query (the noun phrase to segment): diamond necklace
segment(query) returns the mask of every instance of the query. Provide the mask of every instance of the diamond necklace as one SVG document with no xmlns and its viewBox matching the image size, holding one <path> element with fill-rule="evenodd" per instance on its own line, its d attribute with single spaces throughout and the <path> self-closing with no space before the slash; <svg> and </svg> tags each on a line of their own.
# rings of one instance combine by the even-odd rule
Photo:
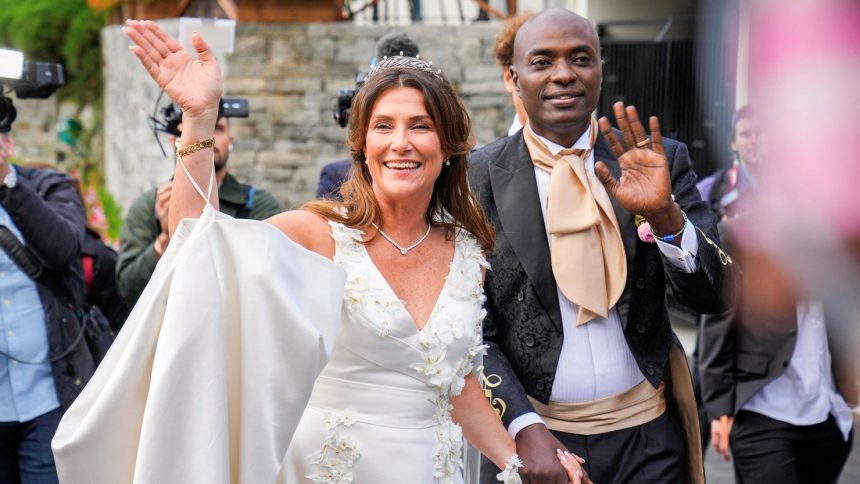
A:
<svg viewBox="0 0 860 484">
<path fill-rule="evenodd" d="M 413 244 L 407 247 L 402 247 L 383 231 L 379 227 L 377 224 L 373 223 L 371 225 L 376 229 L 383 238 L 400 250 L 401 254 L 405 256 L 411 250 L 415 248 L 423 242 L 428 236 L 431 230 L 431 224 L 428 223 L 428 227 L 427 230 L 423 236 Z"/>
</svg>

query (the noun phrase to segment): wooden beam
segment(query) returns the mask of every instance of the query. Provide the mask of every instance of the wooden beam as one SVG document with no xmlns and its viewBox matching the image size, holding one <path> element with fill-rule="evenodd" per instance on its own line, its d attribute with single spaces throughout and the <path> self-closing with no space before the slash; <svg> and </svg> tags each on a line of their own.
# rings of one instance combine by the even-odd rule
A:
<svg viewBox="0 0 860 484">
<path fill-rule="evenodd" d="M 225 13 L 229 19 L 238 20 L 238 12 L 236 4 L 234 0 L 217 0 L 218 4 Z"/>
<path fill-rule="evenodd" d="M 508 16 L 489 5 L 486 1 L 482 0 L 473 0 L 478 4 L 479 8 L 499 19 L 506 19 Z"/>
</svg>

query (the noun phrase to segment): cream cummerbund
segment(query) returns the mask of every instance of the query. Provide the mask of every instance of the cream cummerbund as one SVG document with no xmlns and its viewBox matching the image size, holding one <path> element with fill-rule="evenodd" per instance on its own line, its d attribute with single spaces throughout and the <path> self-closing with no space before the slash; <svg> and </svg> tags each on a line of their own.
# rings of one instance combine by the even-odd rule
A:
<svg viewBox="0 0 860 484">
<path fill-rule="evenodd" d="M 583 435 L 594 435 L 634 427 L 654 420 L 665 412 L 666 406 L 663 382 L 656 390 L 646 379 L 623 393 L 587 402 L 573 403 L 550 402 L 546 405 L 531 397 L 528 398 L 550 430 Z"/>
</svg>

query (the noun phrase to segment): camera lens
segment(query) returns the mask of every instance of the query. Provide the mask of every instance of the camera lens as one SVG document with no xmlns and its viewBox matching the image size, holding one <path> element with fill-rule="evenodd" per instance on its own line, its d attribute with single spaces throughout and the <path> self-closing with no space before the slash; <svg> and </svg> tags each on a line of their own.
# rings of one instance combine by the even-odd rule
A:
<svg viewBox="0 0 860 484">
<path fill-rule="evenodd" d="M 342 127 L 347 127 L 350 113 L 351 103 L 356 91 L 353 89 L 339 89 L 337 95 L 335 107 L 333 112 L 333 116 L 337 124 Z"/>
<path fill-rule="evenodd" d="M 7 97 L 0 97 L 0 133 L 5 133 L 10 131 L 12 123 L 15 121 L 17 113 L 11 99 Z"/>
</svg>

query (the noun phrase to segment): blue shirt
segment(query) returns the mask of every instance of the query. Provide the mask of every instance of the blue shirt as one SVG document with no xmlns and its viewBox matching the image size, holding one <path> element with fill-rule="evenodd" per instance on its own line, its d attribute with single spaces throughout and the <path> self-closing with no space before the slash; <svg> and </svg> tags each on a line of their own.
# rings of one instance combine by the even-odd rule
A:
<svg viewBox="0 0 860 484">
<path fill-rule="evenodd" d="M 44 312 L 36 285 L 9 257 L 4 250 L 0 249 L 0 353 L 0 396 L 0 422 L 29 421 L 60 406 L 49 361 L 49 349 Z M 22 236 L 5 209 L 0 204 L 0 225 L 6 226 L 22 241 Z M 11 356 L 26 363 L 11 360 L 6 355 Z"/>
</svg>

